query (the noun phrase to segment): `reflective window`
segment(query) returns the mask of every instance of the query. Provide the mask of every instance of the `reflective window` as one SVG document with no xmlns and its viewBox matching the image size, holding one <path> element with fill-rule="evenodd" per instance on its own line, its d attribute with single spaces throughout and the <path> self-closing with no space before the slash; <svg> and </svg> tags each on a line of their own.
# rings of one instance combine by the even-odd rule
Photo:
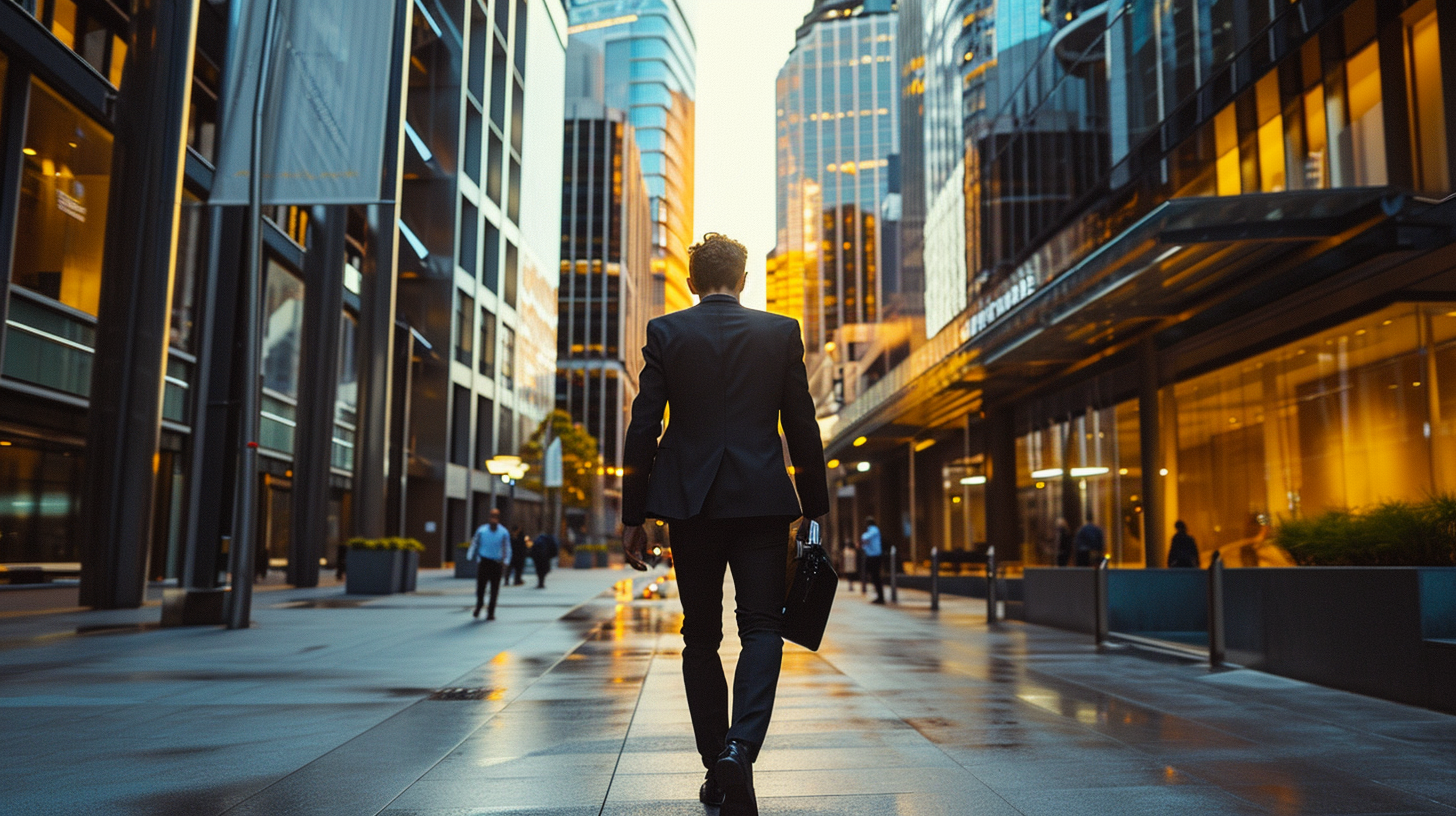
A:
<svg viewBox="0 0 1456 816">
<path fill-rule="evenodd" d="M 262 370 L 264 387 L 290 399 L 296 399 L 298 394 L 299 358 L 304 299 L 304 285 L 302 280 L 274 260 L 269 259 L 266 276 L 266 293 L 262 345 Z"/>
<path fill-rule="evenodd" d="M 1435 9 L 1431 7 L 1415 20 L 1407 23 L 1404 29 L 1408 87 L 1407 92 L 1410 115 L 1417 187 L 1424 192 L 1443 194 L 1451 190 L 1448 164 L 1439 37 Z"/>
<path fill-rule="evenodd" d="M 0 438 L 0 563 L 75 563 L 80 557 L 75 544 L 78 538 L 79 507 L 82 473 L 82 455 L 79 448 L 6 435 Z"/>
<path fill-rule="evenodd" d="M 112 136 L 38 80 L 33 79 L 24 144 L 24 163 L 17 234 L 25 239 L 16 242 L 11 282 L 94 316 L 97 312 L 110 180 Z"/>
<path fill-rule="evenodd" d="M 1389 500 L 1418 500 L 1433 490 L 1453 490 L 1453 404 L 1436 396 L 1447 378 L 1456 379 L 1456 304 L 1425 305 L 1400 304 L 1305 339 L 1169 388 L 1177 440 L 1163 451 L 1169 471 L 1166 518 L 1183 518 L 1206 556 L 1216 548 L 1232 566 L 1275 566 L 1292 564 L 1290 557 L 1268 540 L 1270 529 L 1280 518 L 1309 517 L 1333 509 L 1368 507 Z"/>
<path fill-rule="evenodd" d="M 474 320 L 475 310 L 475 302 L 473 297 L 457 290 L 457 297 L 455 347 L 455 360 L 468 366 L 473 363 L 475 332 Z"/>
<path fill-rule="evenodd" d="M 170 346 L 194 353 L 198 301 L 206 264 L 206 248 L 204 220 L 205 208 L 199 197 L 184 189 L 175 248 L 175 264 L 170 329 Z"/>
</svg>

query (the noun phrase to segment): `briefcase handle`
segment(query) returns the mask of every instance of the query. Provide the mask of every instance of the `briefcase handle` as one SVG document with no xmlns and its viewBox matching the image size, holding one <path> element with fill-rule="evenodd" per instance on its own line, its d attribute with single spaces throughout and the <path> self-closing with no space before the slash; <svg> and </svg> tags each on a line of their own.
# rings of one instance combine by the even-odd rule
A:
<svg viewBox="0 0 1456 816">
<path fill-rule="evenodd" d="M 802 559 L 807 552 L 812 548 L 821 546 L 821 535 L 820 526 L 817 521 L 809 520 L 806 525 L 801 526 L 795 538 L 796 549 L 795 554 L 795 559 Z"/>
</svg>

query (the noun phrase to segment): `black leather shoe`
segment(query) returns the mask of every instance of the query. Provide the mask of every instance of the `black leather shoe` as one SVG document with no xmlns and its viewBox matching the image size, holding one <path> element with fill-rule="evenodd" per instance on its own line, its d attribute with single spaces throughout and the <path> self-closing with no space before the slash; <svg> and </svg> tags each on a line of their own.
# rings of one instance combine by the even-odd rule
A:
<svg viewBox="0 0 1456 816">
<path fill-rule="evenodd" d="M 709 770 L 700 788 L 699 797 L 701 803 L 711 806 L 721 806 L 725 798 L 725 794 L 718 784 L 713 770 Z"/>
<path fill-rule="evenodd" d="M 738 740 L 730 740 L 714 766 L 714 775 L 725 796 L 719 816 L 759 816 L 752 779 L 752 749 L 748 744 Z"/>
</svg>

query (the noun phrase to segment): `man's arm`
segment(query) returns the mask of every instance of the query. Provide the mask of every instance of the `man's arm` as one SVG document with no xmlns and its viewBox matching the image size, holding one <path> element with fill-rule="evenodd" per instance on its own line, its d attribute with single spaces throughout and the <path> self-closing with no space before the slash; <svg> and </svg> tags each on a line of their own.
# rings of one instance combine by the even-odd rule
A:
<svg viewBox="0 0 1456 816">
<path fill-rule="evenodd" d="M 802 340 L 796 323 L 792 323 L 790 340 L 789 359 L 783 386 L 780 419 L 786 438 L 791 460 L 795 470 L 795 480 L 804 519 L 814 519 L 825 515 L 830 511 L 822 443 L 813 400 L 808 387 Z"/>
<path fill-rule="evenodd" d="M 626 528 L 639 527 L 645 520 L 648 485 L 662 428 L 662 420 L 668 401 L 666 379 L 660 356 L 660 344 L 653 323 L 647 325 L 647 339 L 643 350 L 644 366 L 639 378 L 639 391 L 632 404 L 632 418 L 625 435 L 623 456 L 625 472 L 622 481 L 622 522 Z"/>
<path fill-rule="evenodd" d="M 479 543 L 479 530 L 472 534 L 471 542 L 466 554 L 466 560 L 471 561 L 477 560 L 477 556 Z"/>
</svg>

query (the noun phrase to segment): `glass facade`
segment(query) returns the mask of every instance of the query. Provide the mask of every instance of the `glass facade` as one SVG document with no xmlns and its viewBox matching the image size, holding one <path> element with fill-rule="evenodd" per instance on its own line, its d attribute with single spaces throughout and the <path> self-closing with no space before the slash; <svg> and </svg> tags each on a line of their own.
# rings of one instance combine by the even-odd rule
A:
<svg viewBox="0 0 1456 816">
<path fill-rule="evenodd" d="M 688 247 L 692 244 L 696 70 L 696 42 L 689 23 L 676 0 L 568 0 L 571 36 L 569 60 L 574 67 L 567 88 L 568 98 L 592 99 L 609 108 L 626 112 L 641 154 L 641 167 L 650 199 L 654 286 L 652 300 L 656 314 L 690 307 L 694 303 L 686 285 Z"/>
<path fill-rule="evenodd" d="M 889 157 L 899 152 L 898 19 L 895 14 L 862 12 L 851 16 L 830 15 L 806 24 L 777 80 L 777 244 L 770 262 L 771 308 L 801 321 L 811 370 L 825 357 L 826 343 L 851 344 L 837 333 L 846 327 L 878 324 L 883 316 L 880 243 L 884 232 L 878 218 L 888 190 Z M 815 395 L 821 405 L 837 396 L 819 388 Z M 857 348 L 870 348 L 863 331 L 855 330 Z"/>
</svg>

